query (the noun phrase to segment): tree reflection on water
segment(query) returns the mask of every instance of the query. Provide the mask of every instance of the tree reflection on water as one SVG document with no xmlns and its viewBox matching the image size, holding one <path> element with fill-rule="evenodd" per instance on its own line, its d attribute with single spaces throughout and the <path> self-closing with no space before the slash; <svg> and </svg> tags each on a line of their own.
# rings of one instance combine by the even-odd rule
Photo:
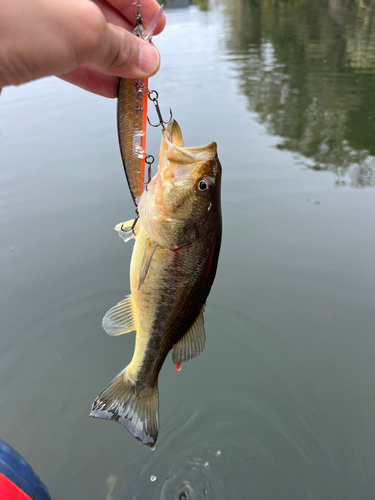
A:
<svg viewBox="0 0 375 500">
<path fill-rule="evenodd" d="M 316 170 L 332 171 L 336 176 L 336 186 L 348 183 L 356 187 L 375 186 L 375 45 L 374 22 L 375 0 L 364 2 L 360 0 L 298 1 L 252 0 L 221 0 L 231 29 L 227 31 L 226 38 L 227 51 L 235 64 L 241 92 L 247 96 L 249 109 L 257 114 L 260 122 L 265 125 L 269 133 L 280 136 L 278 147 L 296 153 L 307 167 Z"/>
</svg>

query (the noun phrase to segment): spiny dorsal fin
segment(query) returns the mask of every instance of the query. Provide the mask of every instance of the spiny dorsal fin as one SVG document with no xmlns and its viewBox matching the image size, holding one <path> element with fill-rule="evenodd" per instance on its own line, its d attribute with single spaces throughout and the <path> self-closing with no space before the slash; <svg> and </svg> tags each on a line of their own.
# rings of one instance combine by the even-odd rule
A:
<svg viewBox="0 0 375 500">
<path fill-rule="evenodd" d="M 204 306 L 203 306 L 194 323 L 183 337 L 173 346 L 172 353 L 173 364 L 187 362 L 197 356 L 203 351 L 205 343 L 204 316 L 203 318 Z"/>
<path fill-rule="evenodd" d="M 109 310 L 105 315 L 102 322 L 103 329 L 107 332 L 106 333 L 112 336 L 116 336 L 130 332 L 135 330 L 132 307 L 132 296 L 128 295 L 127 297 Z"/>
<path fill-rule="evenodd" d="M 114 229 L 118 232 L 119 236 L 126 242 L 135 237 L 137 233 L 137 230 L 136 219 L 131 219 L 131 220 L 121 223 L 117 224 Z"/>
<path fill-rule="evenodd" d="M 154 242 L 149 239 L 148 239 L 146 244 L 143 258 L 140 270 L 138 289 L 139 290 L 143 283 L 146 277 L 152 258 L 158 245 Z"/>
</svg>

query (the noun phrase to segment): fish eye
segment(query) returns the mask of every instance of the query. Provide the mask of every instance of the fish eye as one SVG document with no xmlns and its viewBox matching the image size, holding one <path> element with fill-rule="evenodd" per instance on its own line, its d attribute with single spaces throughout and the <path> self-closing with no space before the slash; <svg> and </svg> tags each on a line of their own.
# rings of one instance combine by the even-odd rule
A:
<svg viewBox="0 0 375 500">
<path fill-rule="evenodd" d="M 207 193 L 209 190 L 212 184 L 209 179 L 205 178 L 203 178 L 198 181 L 198 190 L 203 193 Z"/>
</svg>

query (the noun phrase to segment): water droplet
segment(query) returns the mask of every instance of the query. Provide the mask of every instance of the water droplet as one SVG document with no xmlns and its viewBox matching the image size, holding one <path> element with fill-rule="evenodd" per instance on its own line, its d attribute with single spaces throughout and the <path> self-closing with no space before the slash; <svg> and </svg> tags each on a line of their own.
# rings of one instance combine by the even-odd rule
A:
<svg viewBox="0 0 375 500">
<path fill-rule="evenodd" d="M 209 466 L 209 462 L 205 462 L 204 466 L 207 467 Z"/>
<path fill-rule="evenodd" d="M 11 252 L 15 251 L 15 247 L 10 247 L 10 251 L 13 251 Z"/>
<path fill-rule="evenodd" d="M 155 479 L 157 479 L 155 475 L 151 475 L 150 480 L 153 482 L 157 480 Z"/>
<path fill-rule="evenodd" d="M 179 500 L 187 500 L 187 496 L 186 493 L 182 492 L 179 496 Z"/>
<path fill-rule="evenodd" d="M 179 371 L 181 370 L 181 361 L 177 361 L 175 364 L 176 370 Z"/>
<path fill-rule="evenodd" d="M 220 451 L 222 450 L 218 450 L 216 453 L 217 456 L 220 456 L 222 452 Z"/>
<path fill-rule="evenodd" d="M 155 444 L 154 446 L 151 446 L 150 449 L 152 451 L 154 451 L 156 448 Z"/>
</svg>

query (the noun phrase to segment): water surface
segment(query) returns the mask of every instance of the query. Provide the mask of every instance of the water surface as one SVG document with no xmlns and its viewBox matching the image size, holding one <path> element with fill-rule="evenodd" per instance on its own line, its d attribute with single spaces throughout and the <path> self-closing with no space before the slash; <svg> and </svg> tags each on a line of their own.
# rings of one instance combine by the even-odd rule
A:
<svg viewBox="0 0 375 500">
<path fill-rule="evenodd" d="M 322 2 L 222 0 L 167 9 L 168 27 L 155 41 L 162 54 L 162 70 L 149 82 L 159 93 L 163 113 L 171 107 L 189 147 L 216 140 L 223 169 L 223 244 L 217 277 L 205 310 L 207 341 L 204 353 L 177 372 L 168 357 L 160 377 L 160 435 L 153 453 L 116 423 L 87 418 L 93 400 L 108 382 L 130 361 L 134 346 L 134 333 L 111 339 L 100 329 L 103 314 L 128 293 L 132 243 L 124 244 L 112 229 L 118 222 L 132 218 L 134 211 L 120 161 L 115 120 L 116 102 L 88 94 L 54 78 L 3 90 L 0 100 L 0 303 L 1 313 L 0 382 L 0 436 L 26 457 L 47 485 L 53 499 L 222 499 L 241 498 L 293 500 L 374 499 L 375 493 L 373 466 L 375 462 L 374 213 L 375 52 L 373 3 L 349 1 Z M 146 150 L 157 157 L 161 131 L 150 129 Z"/>
</svg>

